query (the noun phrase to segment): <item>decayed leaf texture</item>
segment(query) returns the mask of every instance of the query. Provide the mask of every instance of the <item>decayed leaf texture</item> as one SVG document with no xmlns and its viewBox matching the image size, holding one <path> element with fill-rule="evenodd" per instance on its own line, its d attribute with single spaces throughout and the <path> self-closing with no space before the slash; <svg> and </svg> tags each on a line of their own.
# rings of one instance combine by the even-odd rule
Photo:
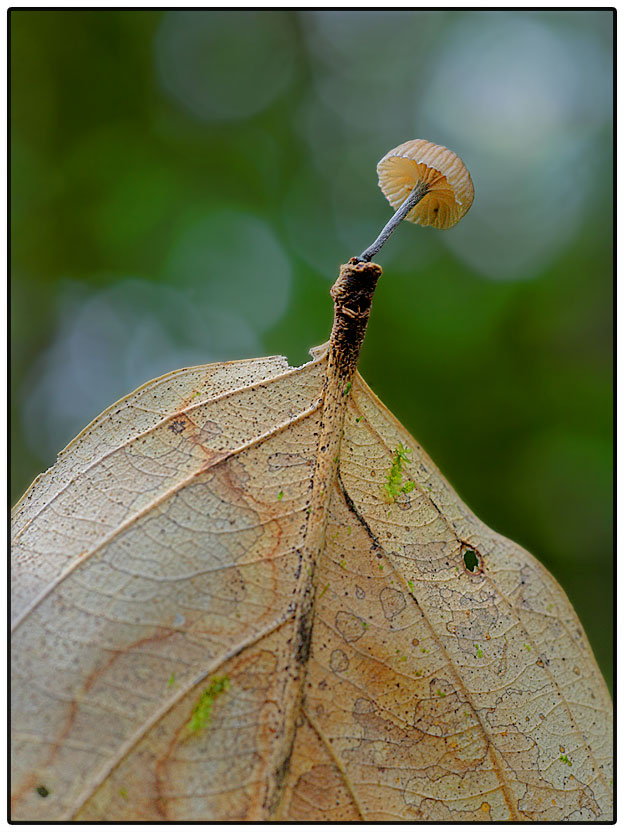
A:
<svg viewBox="0 0 624 832">
<path fill-rule="evenodd" d="M 456 496 L 430 459 L 354 371 L 354 361 L 335 360 L 336 323 L 330 344 L 299 369 L 279 357 L 187 368 L 150 382 L 103 413 L 62 452 L 56 465 L 37 479 L 15 509 L 13 579 L 13 818 L 32 820 L 509 820 L 605 820 L 611 817 L 611 701 L 580 624 L 560 586 L 530 554 L 484 526 Z M 367 277 L 377 265 L 344 266 L 342 278 Z M 341 308 L 340 290 L 333 297 L 346 316 L 367 317 L 363 304 Z M 475 552 L 477 566 L 468 570 L 466 552 Z"/>
</svg>

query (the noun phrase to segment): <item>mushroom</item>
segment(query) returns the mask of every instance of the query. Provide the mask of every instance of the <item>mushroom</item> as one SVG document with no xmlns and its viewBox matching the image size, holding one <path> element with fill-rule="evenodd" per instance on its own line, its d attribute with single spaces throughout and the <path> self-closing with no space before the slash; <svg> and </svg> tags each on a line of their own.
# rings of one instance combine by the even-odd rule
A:
<svg viewBox="0 0 624 832">
<path fill-rule="evenodd" d="M 377 164 L 380 188 L 396 212 L 383 229 L 375 242 L 356 259 L 360 261 L 369 261 L 381 248 L 403 218 L 414 223 L 444 229 L 452 227 L 463 217 L 472 204 L 474 193 L 471 177 L 462 160 L 451 150 L 424 140 L 416 139 L 404 143 L 390 151 Z"/>
</svg>

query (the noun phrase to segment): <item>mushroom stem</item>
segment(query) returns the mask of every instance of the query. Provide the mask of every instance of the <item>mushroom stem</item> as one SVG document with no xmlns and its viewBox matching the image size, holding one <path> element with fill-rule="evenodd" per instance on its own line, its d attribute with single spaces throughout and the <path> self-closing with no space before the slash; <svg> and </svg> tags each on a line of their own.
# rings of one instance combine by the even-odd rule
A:
<svg viewBox="0 0 624 832">
<path fill-rule="evenodd" d="M 362 262 L 368 262 L 382 247 L 398 225 L 407 215 L 410 211 L 429 191 L 429 186 L 423 182 L 419 182 L 410 193 L 406 199 L 384 227 L 377 238 L 356 260 Z"/>
</svg>

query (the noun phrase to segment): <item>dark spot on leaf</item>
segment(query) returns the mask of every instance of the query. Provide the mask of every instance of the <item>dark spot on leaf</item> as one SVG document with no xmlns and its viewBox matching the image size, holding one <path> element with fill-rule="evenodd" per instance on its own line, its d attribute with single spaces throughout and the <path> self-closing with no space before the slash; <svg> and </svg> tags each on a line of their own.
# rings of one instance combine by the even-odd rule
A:
<svg viewBox="0 0 624 832">
<path fill-rule="evenodd" d="M 175 420 L 169 425 L 169 430 L 177 434 L 182 433 L 185 429 L 186 425 L 183 421 Z"/>
<path fill-rule="evenodd" d="M 468 571 L 472 573 L 481 571 L 481 566 L 479 556 L 474 550 L 470 549 L 465 549 L 463 555 L 464 563 L 465 567 Z"/>
<path fill-rule="evenodd" d="M 311 642 L 311 634 L 312 630 L 311 625 L 312 609 L 310 606 L 306 606 L 301 615 L 298 627 L 296 645 L 296 659 L 299 664 L 306 664 L 309 658 Z"/>
<path fill-rule="evenodd" d="M 41 785 L 37 787 L 36 791 L 40 796 L 44 798 L 48 796 L 49 795 L 49 791 L 45 786 Z"/>
</svg>

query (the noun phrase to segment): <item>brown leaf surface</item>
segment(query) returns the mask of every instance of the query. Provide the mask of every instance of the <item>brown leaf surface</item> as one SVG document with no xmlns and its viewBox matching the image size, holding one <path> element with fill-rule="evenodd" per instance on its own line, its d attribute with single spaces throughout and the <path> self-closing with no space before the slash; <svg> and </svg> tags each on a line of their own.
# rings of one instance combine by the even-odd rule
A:
<svg viewBox="0 0 624 832">
<path fill-rule="evenodd" d="M 330 346 L 298 369 L 280 357 L 183 369 L 152 381 L 104 412 L 62 452 L 56 465 L 36 480 L 14 511 L 13 610 L 13 820 L 179 820 L 397 821 L 606 820 L 612 816 L 611 701 L 580 624 L 561 587 L 529 553 L 484 526 L 460 500 L 421 448 L 358 376 L 335 359 L 336 328 Z M 472 572 L 465 566 L 464 553 L 475 552 L 479 563 Z"/>
</svg>

